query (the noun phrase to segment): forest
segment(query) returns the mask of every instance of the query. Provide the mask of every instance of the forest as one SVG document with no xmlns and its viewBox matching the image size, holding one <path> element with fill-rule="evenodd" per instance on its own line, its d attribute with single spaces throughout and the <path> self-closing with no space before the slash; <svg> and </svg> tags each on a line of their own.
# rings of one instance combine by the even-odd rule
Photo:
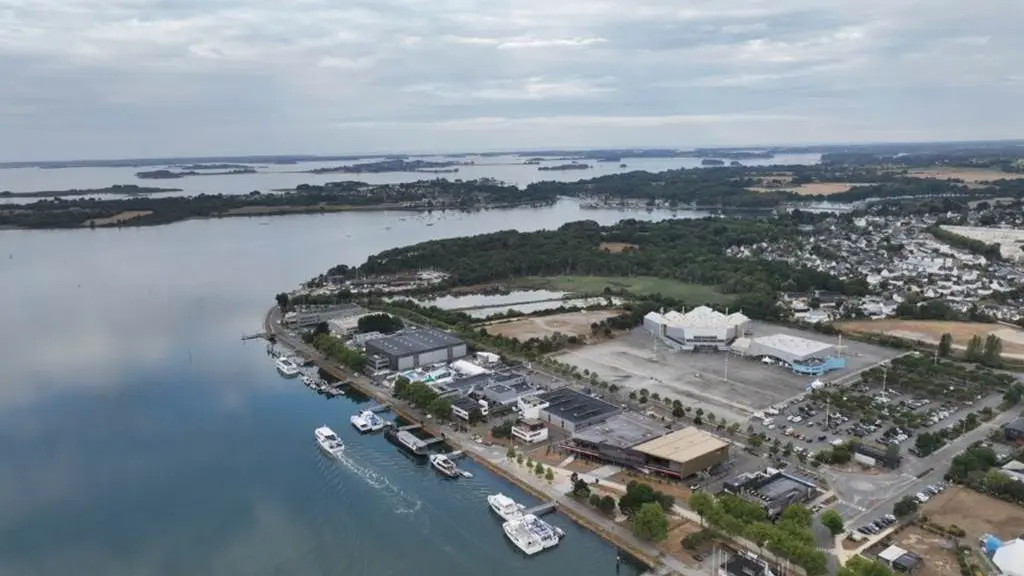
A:
<svg viewBox="0 0 1024 576">
<path fill-rule="evenodd" d="M 770 316 L 776 291 L 806 291 L 817 288 L 861 296 L 867 288 L 860 282 L 844 282 L 828 274 L 779 262 L 728 257 L 725 252 L 730 246 L 780 240 L 800 234 L 798 226 L 821 216 L 796 212 L 770 218 L 750 219 L 701 219 L 648 222 L 629 220 L 603 227 L 592 221 L 573 222 L 553 230 L 526 233 L 510 230 L 474 236 L 432 241 L 385 251 L 371 257 L 357 269 L 340 266 L 327 271 L 328 276 L 391 274 L 409 270 L 434 269 L 448 272 L 447 287 L 486 283 L 527 276 L 582 275 L 605 276 L 652 276 L 711 286 L 723 293 L 740 295 L 735 304 L 743 307 L 748 315 Z M 599 249 L 602 242 L 634 243 L 639 249 L 613 254 Z"/>
</svg>

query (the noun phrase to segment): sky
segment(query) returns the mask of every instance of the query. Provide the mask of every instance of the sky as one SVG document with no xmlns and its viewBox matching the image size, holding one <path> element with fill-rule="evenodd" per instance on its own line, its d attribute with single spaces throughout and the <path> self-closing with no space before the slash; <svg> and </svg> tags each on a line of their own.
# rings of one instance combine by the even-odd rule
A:
<svg viewBox="0 0 1024 576">
<path fill-rule="evenodd" d="M 1012 0 L 0 0 L 0 161 L 89 158 L 307 153 L 326 154 L 648 146 L 694 146 L 995 139 L 1024 137 L 1024 67 L 1024 10 Z"/>
</svg>

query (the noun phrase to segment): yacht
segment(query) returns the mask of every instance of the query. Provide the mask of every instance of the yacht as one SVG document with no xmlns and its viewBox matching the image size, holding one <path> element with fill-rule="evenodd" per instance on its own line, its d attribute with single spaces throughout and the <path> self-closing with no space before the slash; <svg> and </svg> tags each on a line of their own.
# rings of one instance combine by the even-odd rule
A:
<svg viewBox="0 0 1024 576">
<path fill-rule="evenodd" d="M 378 431 L 384 428 L 385 424 L 384 420 L 380 418 L 377 414 L 370 410 L 364 410 L 359 413 L 350 417 L 350 421 L 357 430 L 362 433 Z"/>
<path fill-rule="evenodd" d="M 429 460 L 431 465 L 440 472 L 448 477 L 453 478 L 460 476 L 460 473 L 454 461 L 453 461 L 444 454 L 434 454 L 429 456 Z"/>
<path fill-rule="evenodd" d="M 533 555 L 543 550 L 556 546 L 559 542 L 563 532 L 531 514 L 527 514 L 504 523 L 503 529 L 507 537 L 522 551 L 528 555 Z"/>
<path fill-rule="evenodd" d="M 299 366 L 292 360 L 285 357 L 281 357 L 276 362 L 276 368 L 283 376 L 291 378 L 297 376 L 300 372 Z"/>
<path fill-rule="evenodd" d="M 385 431 L 384 435 L 386 439 L 408 453 L 414 456 L 421 457 L 426 456 L 428 452 L 429 446 L 426 442 L 418 438 L 406 430 L 391 428 Z"/>
<path fill-rule="evenodd" d="M 332 429 L 326 426 L 321 426 L 315 430 L 315 437 L 319 447 L 332 457 L 340 457 L 345 447 L 343 441 L 336 435 Z"/>
<path fill-rule="evenodd" d="M 520 517 L 526 507 L 501 493 L 487 496 L 488 504 L 495 513 L 505 521 L 509 521 Z"/>
</svg>

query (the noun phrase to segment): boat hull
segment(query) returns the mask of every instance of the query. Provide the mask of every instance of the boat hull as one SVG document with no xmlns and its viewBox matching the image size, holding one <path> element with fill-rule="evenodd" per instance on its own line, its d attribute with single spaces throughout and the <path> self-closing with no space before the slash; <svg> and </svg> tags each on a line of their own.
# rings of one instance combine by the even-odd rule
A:
<svg viewBox="0 0 1024 576">
<path fill-rule="evenodd" d="M 398 431 L 394 429 L 390 429 L 385 432 L 385 438 L 390 442 L 400 448 L 404 452 L 417 458 L 425 458 L 427 454 L 425 447 L 421 452 L 407 445 L 400 440 L 398 435 Z"/>
</svg>

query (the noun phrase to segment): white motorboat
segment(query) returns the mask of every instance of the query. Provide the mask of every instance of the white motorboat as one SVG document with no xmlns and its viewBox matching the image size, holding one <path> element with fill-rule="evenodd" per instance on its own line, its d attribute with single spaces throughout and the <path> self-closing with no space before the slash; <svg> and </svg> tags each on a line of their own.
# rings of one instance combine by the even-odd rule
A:
<svg viewBox="0 0 1024 576">
<path fill-rule="evenodd" d="M 432 466 L 440 472 L 448 477 L 453 478 L 460 476 L 461 474 L 456 465 L 455 462 L 443 454 L 433 454 L 429 456 L 429 460 Z"/>
<path fill-rule="evenodd" d="M 503 529 L 507 537 L 521 550 L 528 555 L 532 555 L 549 548 L 556 546 L 564 533 L 532 514 L 527 514 L 504 523 Z"/>
<path fill-rule="evenodd" d="M 344 443 L 335 433 L 332 429 L 326 426 L 321 426 L 315 430 L 315 437 L 320 448 L 333 457 L 340 457 L 345 448 Z"/>
<path fill-rule="evenodd" d="M 505 521 L 509 521 L 520 517 L 526 507 L 501 493 L 487 496 L 488 504 L 492 510 Z"/>
<path fill-rule="evenodd" d="M 371 410 L 364 410 L 359 413 L 350 417 L 350 421 L 357 430 L 362 433 L 378 431 L 384 428 L 385 424 L 384 420 Z"/>
<path fill-rule="evenodd" d="M 291 358 L 281 357 L 276 362 L 276 368 L 283 376 L 291 378 L 297 376 L 300 372 L 300 368 Z"/>
</svg>

